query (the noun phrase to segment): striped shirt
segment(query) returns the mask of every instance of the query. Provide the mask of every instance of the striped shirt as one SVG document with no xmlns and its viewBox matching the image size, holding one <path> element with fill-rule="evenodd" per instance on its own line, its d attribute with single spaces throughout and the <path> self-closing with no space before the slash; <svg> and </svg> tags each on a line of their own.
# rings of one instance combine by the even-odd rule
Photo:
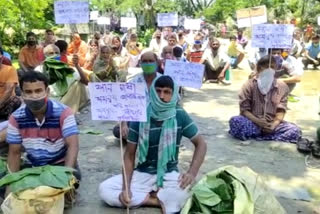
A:
<svg viewBox="0 0 320 214">
<path fill-rule="evenodd" d="M 74 135 L 78 135 L 79 133 L 74 116 L 70 108 L 58 102 L 52 100 L 48 100 L 44 121 L 41 123 L 35 118 L 30 110 L 24 104 L 10 116 L 7 132 L 7 142 L 10 144 L 22 144 L 26 152 L 28 160 L 30 161 L 33 166 L 39 166 L 56 163 L 64 160 L 67 150 L 64 138 Z"/>
<path fill-rule="evenodd" d="M 197 135 L 198 129 L 196 125 L 193 121 L 189 116 L 185 110 L 178 106 L 177 107 L 177 112 L 176 117 L 178 129 L 177 132 L 176 153 L 174 161 L 169 161 L 167 165 L 167 172 L 178 171 L 178 166 L 177 168 L 180 143 L 183 136 L 191 139 Z M 156 174 L 157 172 L 158 151 L 160 135 L 162 126 L 162 123 L 160 123 L 151 118 L 150 126 L 149 141 L 149 147 L 148 152 L 145 163 L 138 164 L 137 169 L 138 171 L 147 173 L 152 174 Z M 138 144 L 139 134 L 139 122 L 130 122 L 130 126 L 129 130 L 128 141 L 131 143 Z"/>
<path fill-rule="evenodd" d="M 247 81 L 243 86 L 239 95 L 240 103 L 239 101 L 240 108 L 240 112 L 249 111 L 254 115 L 259 118 L 264 118 L 269 122 L 273 121 L 275 117 L 278 110 L 282 110 L 286 111 L 287 107 L 287 99 L 289 91 L 288 86 L 283 82 L 279 80 L 275 79 L 271 88 L 267 95 L 261 94 L 258 87 L 257 79 L 254 78 Z"/>
</svg>

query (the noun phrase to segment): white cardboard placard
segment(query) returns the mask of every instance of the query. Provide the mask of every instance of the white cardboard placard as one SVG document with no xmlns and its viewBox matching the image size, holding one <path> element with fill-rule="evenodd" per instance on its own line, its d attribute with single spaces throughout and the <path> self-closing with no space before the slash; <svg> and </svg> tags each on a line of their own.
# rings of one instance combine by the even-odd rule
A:
<svg viewBox="0 0 320 214">
<path fill-rule="evenodd" d="M 111 23 L 110 18 L 111 17 L 99 17 L 97 20 L 97 24 L 100 25 L 110 25 L 110 21 Z"/>
<path fill-rule="evenodd" d="M 157 23 L 159 27 L 174 26 L 178 26 L 178 14 L 176 13 L 158 13 L 157 16 Z"/>
<path fill-rule="evenodd" d="M 89 21 L 89 5 L 88 1 L 55 1 L 54 4 L 55 24 L 79 24 L 88 23 Z"/>
<path fill-rule="evenodd" d="M 184 27 L 185 29 L 194 30 L 200 30 L 202 21 L 201 19 L 190 19 L 186 18 L 184 21 Z"/>
<path fill-rule="evenodd" d="M 121 17 L 121 27 L 132 28 L 136 28 L 137 24 L 137 22 L 136 18 L 132 17 Z"/>
<path fill-rule="evenodd" d="M 191 63 L 179 61 L 170 60 L 166 60 L 164 73 L 165 75 L 169 75 L 179 86 L 189 87 L 198 89 L 201 88 L 202 84 L 203 77 L 204 71 L 205 66 L 203 64 L 195 63 Z"/>
<path fill-rule="evenodd" d="M 265 48 L 281 48 L 288 49 L 292 47 L 292 41 L 294 29 L 294 25 L 288 24 L 262 24 L 258 25 L 254 25 L 252 31 L 252 47 Z"/>
<path fill-rule="evenodd" d="M 146 96 L 145 89 L 143 84 L 127 83 L 116 83 L 102 82 L 100 83 L 89 83 L 89 89 L 91 102 L 91 106 L 92 120 L 124 121 L 139 121 L 146 122 Z"/>
<path fill-rule="evenodd" d="M 237 27 L 241 28 L 246 27 L 250 27 L 256 24 L 260 24 L 267 23 L 267 10 L 265 5 L 264 5 L 262 6 L 261 6 L 249 8 L 238 10 L 236 11 L 237 19 Z"/>
</svg>

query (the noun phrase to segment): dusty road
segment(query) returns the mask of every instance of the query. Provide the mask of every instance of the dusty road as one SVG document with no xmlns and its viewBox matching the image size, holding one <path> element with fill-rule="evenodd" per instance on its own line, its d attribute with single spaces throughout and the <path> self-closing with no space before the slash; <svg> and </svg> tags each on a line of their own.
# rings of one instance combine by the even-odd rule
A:
<svg viewBox="0 0 320 214">
<path fill-rule="evenodd" d="M 305 162 L 305 156 L 297 152 L 296 145 L 276 142 L 260 142 L 250 141 L 248 146 L 228 136 L 228 120 L 239 113 L 237 94 L 241 86 L 246 79 L 248 74 L 245 70 L 235 70 L 233 74 L 233 84 L 229 86 L 214 84 L 206 84 L 199 90 L 187 89 L 183 102 L 183 106 L 196 122 L 208 145 L 207 155 L 198 178 L 205 173 L 225 165 L 248 166 L 261 175 L 272 189 L 283 206 L 289 214 L 300 213 L 311 213 L 315 206 L 320 206 L 320 160 L 308 159 L 308 168 Z M 92 121 L 90 112 L 86 111 L 80 115 L 82 121 L 81 130 L 92 129 L 101 131 L 105 134 L 100 136 L 81 134 L 80 139 L 80 148 L 79 161 L 83 176 L 78 200 L 74 208 L 64 213 L 75 214 L 125 213 L 125 210 L 110 208 L 104 205 L 100 200 L 97 194 L 97 189 L 100 182 L 113 175 L 120 173 L 121 165 L 119 143 L 112 137 L 112 128 L 115 123 L 109 122 Z M 316 127 L 320 126 L 318 113 L 319 107 L 320 81 L 320 71 L 310 71 L 305 73 L 302 83 L 295 89 L 294 94 L 300 97 L 301 101 L 294 103 L 289 103 L 289 110 L 285 119 L 299 125 L 302 129 L 305 137 L 314 138 Z M 180 154 L 180 169 L 183 171 L 187 169 L 191 159 L 193 149 L 191 143 L 184 139 L 183 142 L 184 146 Z M 131 210 L 131 213 L 160 213 L 158 209 L 146 209 Z"/>
</svg>

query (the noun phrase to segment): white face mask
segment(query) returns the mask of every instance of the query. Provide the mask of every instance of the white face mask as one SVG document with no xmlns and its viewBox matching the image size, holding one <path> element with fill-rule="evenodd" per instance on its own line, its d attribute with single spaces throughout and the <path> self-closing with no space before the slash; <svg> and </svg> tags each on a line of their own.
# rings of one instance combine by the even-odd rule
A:
<svg viewBox="0 0 320 214">
<path fill-rule="evenodd" d="M 266 95 L 270 90 L 272 86 L 272 84 L 274 80 L 275 70 L 270 68 L 263 70 L 259 75 L 257 79 L 258 87 L 260 92 L 264 95 Z"/>
</svg>

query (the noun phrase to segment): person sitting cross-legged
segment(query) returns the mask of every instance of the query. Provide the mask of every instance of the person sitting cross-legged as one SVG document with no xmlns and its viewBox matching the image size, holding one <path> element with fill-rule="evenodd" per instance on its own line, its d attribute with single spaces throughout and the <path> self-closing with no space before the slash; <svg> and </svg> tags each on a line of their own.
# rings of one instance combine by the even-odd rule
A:
<svg viewBox="0 0 320 214">
<path fill-rule="evenodd" d="M 74 116 L 70 108 L 56 101 L 49 99 L 49 95 L 48 80 L 45 74 L 33 71 L 29 71 L 22 75 L 20 82 L 20 86 L 22 91 L 22 95 L 25 105 L 23 105 L 10 116 L 9 121 L 6 140 L 9 145 L 9 150 L 7 163 L 9 172 L 16 172 L 23 168 L 36 166 L 53 165 L 67 166 L 75 169 L 74 176 L 81 181 L 81 174 L 77 163 L 77 159 L 79 148 L 78 130 Z M 22 167 L 21 163 L 22 152 L 25 151 L 27 159 Z M 7 194 L 11 191 L 7 188 Z"/>
<path fill-rule="evenodd" d="M 124 207 L 153 206 L 162 208 L 163 213 L 176 213 L 180 211 L 189 196 L 186 187 L 190 185 L 194 180 L 204 159 L 206 152 L 206 144 L 202 136 L 198 134 L 198 128 L 186 112 L 181 107 L 177 105 L 178 99 L 178 87 L 169 76 L 162 76 L 156 78 L 153 82 L 150 89 L 150 103 L 147 109 L 147 122 L 134 122 L 130 123 L 128 142 L 124 156 L 125 173 L 127 180 L 127 185 L 123 181 L 123 175 L 118 175 L 110 178 L 101 183 L 99 187 L 99 195 L 109 206 Z M 194 145 L 195 149 L 189 170 L 185 173 L 179 175 L 178 168 L 179 147 L 182 136 L 189 138 Z M 138 166 L 134 169 L 135 163 L 136 151 L 138 150 L 139 162 Z"/>
<path fill-rule="evenodd" d="M 255 139 L 258 140 L 271 140 L 297 143 L 301 138 L 301 130 L 297 125 L 284 121 L 284 117 L 287 109 L 287 98 L 289 91 L 288 87 L 283 81 L 274 78 L 275 73 L 276 61 L 274 57 L 264 56 L 257 62 L 257 75 L 253 78 L 248 80 L 243 86 L 239 95 L 240 103 L 240 116 L 232 117 L 230 121 L 229 120 L 230 129 L 229 133 L 234 137 L 241 140 Z"/>
</svg>

